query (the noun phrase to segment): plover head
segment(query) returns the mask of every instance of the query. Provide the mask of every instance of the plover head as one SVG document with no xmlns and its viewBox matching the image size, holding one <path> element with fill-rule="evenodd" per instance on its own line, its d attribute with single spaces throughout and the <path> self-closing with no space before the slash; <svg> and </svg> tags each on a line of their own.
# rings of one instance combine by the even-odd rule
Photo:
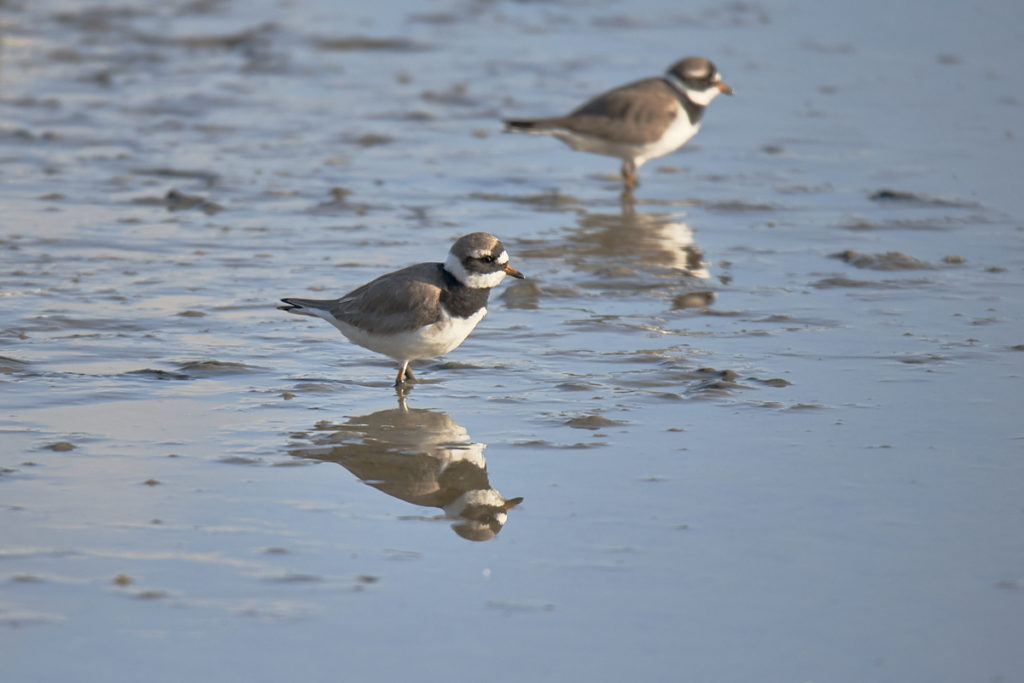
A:
<svg viewBox="0 0 1024 683">
<path fill-rule="evenodd" d="M 667 73 L 681 82 L 689 99 L 696 104 L 705 106 L 720 93 L 732 95 L 734 92 L 732 88 L 724 83 L 714 64 L 710 60 L 700 57 L 687 57 L 672 65 Z"/>
<path fill-rule="evenodd" d="M 509 255 L 499 239 L 488 233 L 478 232 L 466 235 L 458 239 L 451 248 L 444 263 L 444 268 L 463 285 L 476 289 L 489 289 L 495 287 L 508 275 L 521 279 L 525 278 L 519 271 L 509 265 Z"/>
</svg>

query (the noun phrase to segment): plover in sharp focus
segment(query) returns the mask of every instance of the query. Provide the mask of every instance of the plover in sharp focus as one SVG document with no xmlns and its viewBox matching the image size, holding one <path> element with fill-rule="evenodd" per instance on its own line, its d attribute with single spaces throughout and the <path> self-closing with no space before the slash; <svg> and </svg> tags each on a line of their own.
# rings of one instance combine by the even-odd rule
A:
<svg viewBox="0 0 1024 683">
<path fill-rule="evenodd" d="M 725 84 L 713 63 L 703 57 L 687 57 L 672 65 L 664 76 L 644 79 L 618 87 L 595 97 L 565 116 L 536 119 L 511 119 L 504 122 L 506 131 L 553 135 L 576 150 L 617 157 L 622 160 L 621 171 L 626 188 L 636 185 L 636 171 L 645 162 L 677 150 L 698 132 L 705 107 L 720 93 L 733 94 L 732 88 Z"/>
<path fill-rule="evenodd" d="M 477 232 L 460 237 L 452 246 L 444 263 L 421 263 L 383 275 L 337 299 L 318 300 L 295 298 L 282 298 L 285 305 L 277 308 L 296 314 L 322 317 L 336 327 L 352 342 L 398 361 L 401 365 L 395 384 L 415 379 L 408 366 L 411 360 L 447 354 L 461 344 L 485 315 L 489 291 L 509 275 L 522 279 L 523 275 L 509 264 L 508 254 L 499 239 L 488 233 Z"/>
</svg>

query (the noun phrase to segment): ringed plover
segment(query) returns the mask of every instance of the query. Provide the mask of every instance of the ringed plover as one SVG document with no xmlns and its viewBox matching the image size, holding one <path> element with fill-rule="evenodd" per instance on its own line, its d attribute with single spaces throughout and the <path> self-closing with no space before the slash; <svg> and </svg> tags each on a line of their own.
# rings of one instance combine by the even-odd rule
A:
<svg viewBox="0 0 1024 683">
<path fill-rule="evenodd" d="M 510 265 L 507 251 L 497 237 L 478 231 L 459 238 L 452 246 L 444 263 L 421 263 L 383 275 L 337 299 L 322 300 L 285 297 L 279 309 L 296 314 L 321 317 L 336 327 L 352 342 L 398 361 L 400 366 L 395 385 L 414 379 L 409 364 L 411 360 L 446 354 L 460 345 L 485 315 L 489 291 L 508 275 L 522 279 L 523 275 Z"/>
<path fill-rule="evenodd" d="M 636 171 L 645 162 L 675 151 L 697 133 L 705 107 L 720 93 L 733 95 L 733 89 L 724 83 L 714 64 L 703 57 L 687 57 L 673 64 L 663 76 L 644 79 L 618 87 L 595 97 L 565 116 L 536 119 L 512 119 L 504 121 L 506 131 L 553 135 L 576 150 L 617 157 L 622 160 L 621 173 L 626 187 L 631 188 L 637 183 Z"/>
</svg>

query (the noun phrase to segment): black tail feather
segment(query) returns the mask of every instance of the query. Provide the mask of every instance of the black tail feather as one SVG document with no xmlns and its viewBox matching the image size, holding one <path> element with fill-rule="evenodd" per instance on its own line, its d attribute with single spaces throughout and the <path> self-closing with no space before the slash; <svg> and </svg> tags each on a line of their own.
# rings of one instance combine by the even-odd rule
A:
<svg viewBox="0 0 1024 683">
<path fill-rule="evenodd" d="M 287 305 L 281 306 L 277 306 L 277 310 L 290 311 L 303 308 L 300 304 L 295 303 L 293 299 L 283 298 L 280 300 Z"/>
<path fill-rule="evenodd" d="M 546 118 L 544 119 L 512 119 L 503 121 L 505 132 L 545 132 L 565 126 L 561 118 Z"/>
<path fill-rule="evenodd" d="M 503 122 L 506 129 L 515 130 L 527 130 L 535 128 L 538 124 L 538 120 L 522 119 L 516 120 L 506 120 Z"/>
</svg>

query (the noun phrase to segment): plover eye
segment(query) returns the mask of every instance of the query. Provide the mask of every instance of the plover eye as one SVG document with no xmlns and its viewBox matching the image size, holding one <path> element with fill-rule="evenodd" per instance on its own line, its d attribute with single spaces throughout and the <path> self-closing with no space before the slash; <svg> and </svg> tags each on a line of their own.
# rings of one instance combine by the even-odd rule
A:
<svg viewBox="0 0 1024 683">
<path fill-rule="evenodd" d="M 485 263 L 492 263 L 495 261 L 495 257 L 489 254 L 484 256 L 480 257 L 480 260 Z"/>
</svg>

